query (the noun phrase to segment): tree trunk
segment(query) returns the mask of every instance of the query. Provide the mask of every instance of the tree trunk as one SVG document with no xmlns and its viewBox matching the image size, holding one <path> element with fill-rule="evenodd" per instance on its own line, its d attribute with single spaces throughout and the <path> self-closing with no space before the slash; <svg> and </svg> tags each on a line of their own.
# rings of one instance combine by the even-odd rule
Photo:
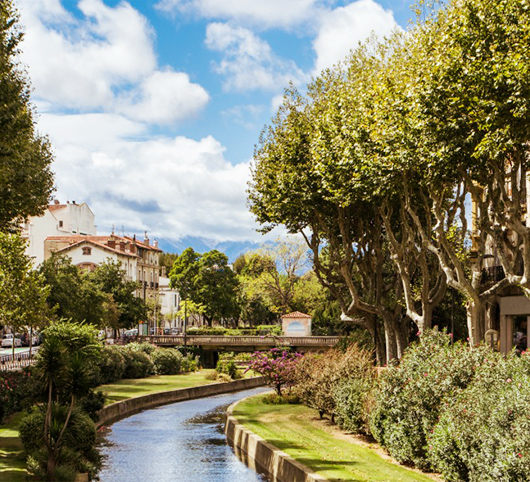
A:
<svg viewBox="0 0 530 482">
<path fill-rule="evenodd" d="M 483 338 L 482 334 L 483 330 L 481 327 L 482 314 L 483 303 L 478 299 L 468 301 L 466 306 L 467 316 L 467 324 L 469 337 L 468 338 L 470 346 L 473 347 L 477 346 Z"/>
</svg>

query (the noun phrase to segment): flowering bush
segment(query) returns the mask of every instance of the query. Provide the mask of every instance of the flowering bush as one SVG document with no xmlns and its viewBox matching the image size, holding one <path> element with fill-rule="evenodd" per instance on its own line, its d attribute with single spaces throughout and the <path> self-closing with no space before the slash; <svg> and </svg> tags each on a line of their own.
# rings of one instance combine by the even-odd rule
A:
<svg viewBox="0 0 530 482">
<path fill-rule="evenodd" d="M 431 468 L 428 452 L 428 438 L 437 422 L 442 409 L 452 404 L 457 397 L 473 380 L 477 371 L 486 360 L 500 357 L 485 347 L 470 349 L 467 345 L 460 343 L 451 344 L 450 336 L 444 333 L 429 331 L 424 333 L 421 340 L 408 348 L 399 365 L 390 367 L 380 376 L 378 386 L 374 394 L 374 404 L 370 416 L 370 427 L 373 437 L 391 453 L 398 461 L 415 465 L 421 468 Z"/>
<path fill-rule="evenodd" d="M 326 412 L 335 422 L 335 416 L 340 413 L 338 420 L 341 427 L 357 431 L 361 427 L 364 414 L 360 412 L 360 407 L 364 407 L 364 402 L 370 391 L 374 375 L 373 362 L 370 352 L 359 348 L 355 345 L 350 345 L 345 351 L 334 349 L 322 354 L 311 354 L 306 356 L 297 367 L 295 377 L 296 382 L 294 390 L 304 404 L 319 411 L 321 418 Z"/>
<path fill-rule="evenodd" d="M 182 355 L 178 350 L 167 348 L 155 349 L 151 354 L 151 358 L 155 366 L 156 374 L 161 375 L 173 375 L 179 373 L 181 369 Z"/>
<path fill-rule="evenodd" d="M 293 353 L 286 350 L 282 350 L 278 348 L 274 348 L 266 352 L 255 352 L 251 357 L 249 366 L 246 371 L 252 370 L 265 377 L 269 385 L 273 386 L 279 396 L 282 395 L 281 390 L 283 386 L 289 386 L 293 383 L 294 372 L 296 365 L 303 356 L 298 353 Z"/>
<path fill-rule="evenodd" d="M 447 481 L 467 481 L 486 482 L 527 480 L 530 473 L 530 420 L 528 416 L 528 408 L 530 404 L 530 358 L 527 354 L 520 357 L 512 355 L 506 359 L 492 360 L 490 356 L 483 364 L 471 385 L 463 391 L 455 402 L 447 406 L 428 440 L 430 456 L 434 466 L 439 470 Z"/>
<path fill-rule="evenodd" d="M 34 379 L 31 375 L 31 370 L 29 367 L 19 371 L 8 371 L 0 373 L 0 423 L 7 416 L 30 406 L 37 393 L 38 389 Z"/>
</svg>

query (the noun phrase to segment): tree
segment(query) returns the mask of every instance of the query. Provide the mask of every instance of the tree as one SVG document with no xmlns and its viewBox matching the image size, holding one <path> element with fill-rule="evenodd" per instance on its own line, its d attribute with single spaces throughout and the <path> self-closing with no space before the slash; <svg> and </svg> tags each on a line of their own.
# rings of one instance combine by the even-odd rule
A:
<svg viewBox="0 0 530 482">
<path fill-rule="evenodd" d="M 0 320 L 2 325 L 10 326 L 13 332 L 30 328 L 41 327 L 48 323 L 49 310 L 47 309 L 46 300 L 49 290 L 45 285 L 42 277 L 32 269 L 31 259 L 25 253 L 25 241 L 17 234 L 8 234 L 0 232 Z"/>
<path fill-rule="evenodd" d="M 35 130 L 34 109 L 30 102 L 30 85 L 26 75 L 19 62 L 19 45 L 23 36 L 18 24 L 18 14 L 10 0 L 3 0 L 0 4 L 0 231 L 16 228 L 16 223 L 30 216 L 42 214 L 53 191 L 53 175 L 50 168 L 53 157 L 48 140 L 38 135 Z"/>
<path fill-rule="evenodd" d="M 251 357 L 249 366 L 246 371 L 252 370 L 261 375 L 265 378 L 266 382 L 274 388 L 278 396 L 282 395 L 281 388 L 294 382 L 295 368 L 298 361 L 302 358 L 302 354 L 289 352 L 278 348 L 274 348 L 266 352 L 255 352 Z"/>
<path fill-rule="evenodd" d="M 196 289 L 195 301 L 204 307 L 204 318 L 211 327 L 213 319 L 217 320 L 235 318 L 238 314 L 238 307 L 236 302 L 238 282 L 237 276 L 228 264 L 228 257 L 223 253 L 213 250 L 202 255 L 198 262 L 198 272 L 194 281 Z"/>
<path fill-rule="evenodd" d="M 109 295 L 109 305 L 108 310 L 116 312 L 116 324 L 110 326 L 115 330 L 125 328 L 132 328 L 138 325 L 141 320 L 145 320 L 147 316 L 147 309 L 143 300 L 135 295 L 138 287 L 137 283 L 128 279 L 125 272 L 121 267 L 121 263 L 108 259 L 107 261 L 98 266 L 91 275 L 91 278 L 97 287 L 103 292 Z"/>
<path fill-rule="evenodd" d="M 56 468 L 64 446 L 64 437 L 68 427 L 78 399 L 87 394 L 94 385 L 94 371 L 96 367 L 95 361 L 100 351 L 100 347 L 97 336 L 97 330 L 94 326 L 60 322 L 50 326 L 43 334 L 44 340 L 39 351 L 36 366 L 36 375 L 41 383 L 45 399 L 45 409 L 46 413 L 43 431 L 45 447 L 47 452 L 47 460 L 46 471 L 49 478 L 54 481 Z"/>
<path fill-rule="evenodd" d="M 236 302 L 238 281 L 236 275 L 229 265 L 227 256 L 215 249 L 202 255 L 195 252 L 192 248 L 188 248 L 177 258 L 170 273 L 171 285 L 178 290 L 183 300 L 188 300 L 202 306 L 202 313 L 207 323 L 211 326 L 214 319 L 218 320 L 238 317 L 238 307 Z"/>
<path fill-rule="evenodd" d="M 39 272 L 50 289 L 47 302 L 57 318 L 62 318 L 77 323 L 86 323 L 98 326 L 104 326 L 109 317 L 109 305 L 111 301 L 108 294 L 102 291 L 94 281 L 92 277 L 73 264 L 71 258 L 54 254 L 39 266 Z"/>
</svg>

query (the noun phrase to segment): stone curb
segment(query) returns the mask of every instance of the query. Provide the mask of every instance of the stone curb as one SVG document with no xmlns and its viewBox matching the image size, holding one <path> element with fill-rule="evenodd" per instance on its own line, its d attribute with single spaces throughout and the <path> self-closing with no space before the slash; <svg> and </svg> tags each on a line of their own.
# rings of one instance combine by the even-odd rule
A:
<svg viewBox="0 0 530 482">
<path fill-rule="evenodd" d="M 267 474 L 276 482 L 328 482 L 328 480 L 308 468 L 242 425 L 237 420 L 232 414 L 236 405 L 246 399 L 243 399 L 230 405 L 227 411 L 227 419 L 225 429 L 225 434 L 229 442 L 236 454 L 244 463 L 255 471 Z"/>
<path fill-rule="evenodd" d="M 111 424 L 117 421 L 135 414 L 147 409 L 151 409 L 160 406 L 181 401 L 194 399 L 253 388 L 265 385 L 264 377 L 253 377 L 255 378 L 243 379 L 230 382 L 216 383 L 200 386 L 150 394 L 132 398 L 114 403 L 105 407 L 98 412 L 98 418 L 97 427 Z"/>
</svg>

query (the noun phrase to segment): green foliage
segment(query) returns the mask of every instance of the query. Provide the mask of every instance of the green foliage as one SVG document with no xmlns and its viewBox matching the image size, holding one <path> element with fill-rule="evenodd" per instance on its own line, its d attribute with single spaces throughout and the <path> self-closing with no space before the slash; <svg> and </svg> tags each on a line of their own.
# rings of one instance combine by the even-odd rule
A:
<svg viewBox="0 0 530 482">
<path fill-rule="evenodd" d="M 123 348 L 118 346 L 103 346 L 101 353 L 97 360 L 97 364 L 99 369 L 98 384 L 108 384 L 120 380 L 124 374 L 126 366 L 126 360 L 123 352 Z"/>
<path fill-rule="evenodd" d="M 213 320 L 229 319 L 237 316 L 238 312 L 236 301 L 237 288 L 238 284 L 237 276 L 228 264 L 228 259 L 226 255 L 216 250 L 205 253 L 201 255 L 188 248 L 176 259 L 170 273 L 171 285 L 179 291 L 183 300 L 192 301 L 196 307 L 200 307 L 200 312 L 211 326 Z"/>
<path fill-rule="evenodd" d="M 369 433 L 368 409 L 367 404 L 373 389 L 373 379 L 361 377 L 359 378 L 342 378 L 332 388 L 332 394 L 335 407 L 334 411 L 335 417 L 335 422 L 344 430 L 355 433 Z"/>
<path fill-rule="evenodd" d="M 242 378 L 241 372 L 238 370 L 236 362 L 237 356 L 232 352 L 225 353 L 221 353 L 215 369 L 217 373 L 223 373 L 229 376 L 233 380 L 237 379 Z"/>
<path fill-rule="evenodd" d="M 430 457 L 434 466 L 441 471 L 446 481 L 464 481 L 483 482 L 526 480 L 530 469 L 530 425 L 528 419 L 528 405 L 530 401 L 530 362 L 527 355 L 520 357 L 511 355 L 506 359 L 485 359 L 472 382 L 453 403 L 447 404 L 440 418 L 428 440 Z"/>
<path fill-rule="evenodd" d="M 136 296 L 137 283 L 128 279 L 124 271 L 121 267 L 121 262 L 109 260 L 99 265 L 91 275 L 92 280 L 100 290 L 108 295 L 109 299 L 107 302 L 110 306 L 106 307 L 108 311 L 116 311 L 117 317 L 112 328 L 132 328 L 137 326 L 140 321 L 146 319 L 147 313 L 146 306 L 142 299 Z"/>
<path fill-rule="evenodd" d="M 200 367 L 199 356 L 195 356 L 191 353 L 189 353 L 182 359 L 181 364 L 181 368 L 182 372 L 193 372 L 199 370 Z"/>
<path fill-rule="evenodd" d="M 39 136 L 36 130 L 35 110 L 30 101 L 31 88 L 26 72 L 19 60 L 19 45 L 23 37 L 22 29 L 18 25 L 18 14 L 11 0 L 3 0 L 0 4 L 0 182 L 0 231 L 17 228 L 15 223 L 34 215 L 39 215 L 43 212 L 54 189 L 51 165 L 53 158 L 52 150 L 47 139 Z"/>
<path fill-rule="evenodd" d="M 71 258 L 53 253 L 51 257 L 44 261 L 39 267 L 39 272 L 42 276 L 45 283 L 50 289 L 47 302 L 57 318 L 69 319 L 77 323 L 85 322 L 99 326 L 103 326 L 106 319 L 106 304 L 109 300 L 106 294 L 93 282 L 92 278 L 72 263 Z"/>
<path fill-rule="evenodd" d="M 57 480 L 63 480 L 63 472 L 67 472 L 71 476 L 77 472 L 89 470 L 93 475 L 99 462 L 98 454 L 94 450 L 96 439 L 96 429 L 94 421 L 82 410 L 75 410 L 71 413 L 70 420 L 64 433 L 64 441 L 66 448 L 61 453 L 57 461 L 59 465 L 55 474 Z M 19 426 L 20 438 L 28 455 L 33 459 L 30 466 L 37 475 L 45 475 L 47 470 L 47 454 L 42 449 L 42 442 L 45 432 L 45 413 L 38 409 L 34 409 L 23 418 Z M 68 413 L 67 407 L 55 404 L 51 415 L 56 423 L 52 425 L 52 437 L 58 438 L 60 432 L 65 424 Z M 74 480 L 69 478 L 65 480 Z"/>
<path fill-rule="evenodd" d="M 123 377 L 127 379 L 131 378 L 144 378 L 155 374 L 155 366 L 149 355 L 145 352 L 140 350 L 132 349 L 127 345 L 122 353 L 125 359 L 125 367 Z"/>
<path fill-rule="evenodd" d="M 181 364 L 183 356 L 178 350 L 172 349 L 165 349 L 161 348 L 156 350 L 151 353 L 151 358 L 155 366 L 156 374 L 161 375 L 173 375 L 179 373 L 181 370 Z"/>
<path fill-rule="evenodd" d="M 38 394 L 38 384 L 35 379 L 31 374 L 31 368 L 23 368 L 25 369 L 14 371 L 4 371 L 0 372 L 0 423 L 8 416 L 14 413 L 28 408 L 34 401 Z"/>
<path fill-rule="evenodd" d="M 45 302 L 49 290 L 44 285 L 42 277 L 32 269 L 31 259 L 25 254 L 26 242 L 17 234 L 7 234 L 0 231 L 0 324 L 9 326 L 15 331 L 20 331 L 27 326 L 32 327 L 41 327 L 47 323 L 49 313 Z"/>
<path fill-rule="evenodd" d="M 380 377 L 371 414 L 370 425 L 372 435 L 382 445 L 399 461 L 403 463 L 413 464 L 421 468 L 430 468 L 428 449 L 428 439 L 444 407 L 453 404 L 460 393 L 473 381 L 476 372 L 485 361 L 496 356 L 488 349 L 483 347 L 473 350 L 461 343 L 451 344 L 451 337 L 444 333 L 429 331 L 424 333 L 420 340 L 409 347 L 399 365 L 389 367 Z"/>
</svg>

